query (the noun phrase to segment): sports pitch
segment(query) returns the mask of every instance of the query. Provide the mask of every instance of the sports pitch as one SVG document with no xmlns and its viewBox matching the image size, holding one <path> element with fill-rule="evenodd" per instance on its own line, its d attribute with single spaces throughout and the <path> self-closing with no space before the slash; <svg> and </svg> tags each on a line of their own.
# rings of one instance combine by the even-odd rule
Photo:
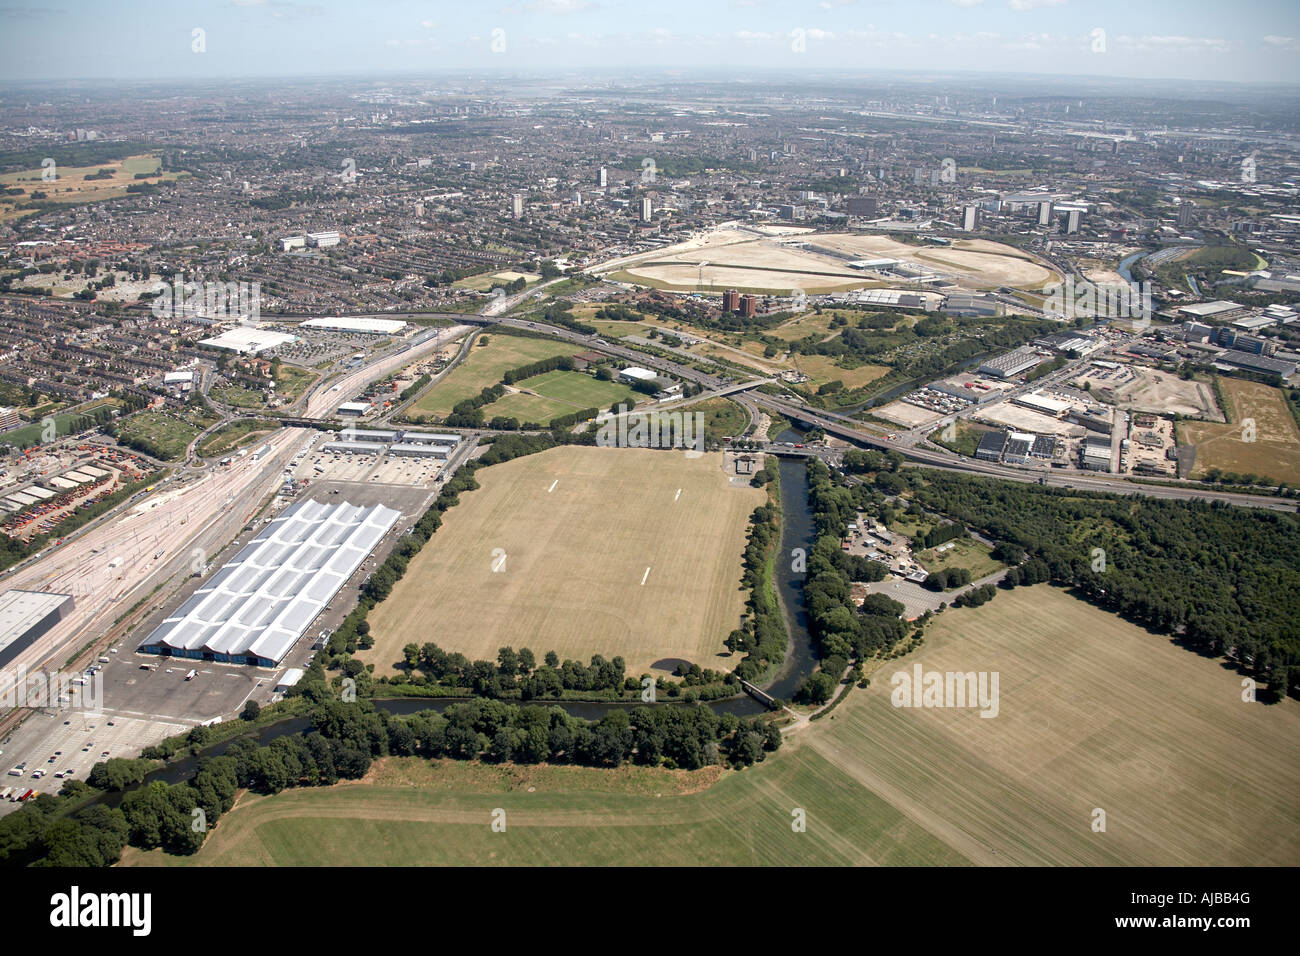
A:
<svg viewBox="0 0 1300 956">
<path fill-rule="evenodd" d="M 458 402 L 476 396 L 486 387 L 498 384 L 506 371 L 550 357 L 576 354 L 580 349 L 573 345 L 549 340 L 491 333 L 480 337 L 471 348 L 470 354 L 440 382 L 419 399 L 409 410 L 408 417 L 417 420 L 427 416 L 440 419 L 448 415 Z"/>
<path fill-rule="evenodd" d="M 241 799 L 193 859 L 127 849 L 126 865 L 722 865 L 1295 865 L 1300 862 L 1300 705 L 1243 703 L 1239 675 L 1046 585 L 1001 594 L 981 609 L 945 612 L 918 653 L 881 665 L 867 690 L 856 690 L 828 717 L 789 735 L 780 751 L 746 772 L 498 766 L 405 758 L 380 762 L 362 782 Z M 925 670 L 997 670 L 1000 676 L 998 717 L 985 720 L 975 710 L 895 708 L 890 703 L 890 675 L 920 662 Z M 491 831 L 495 808 L 507 811 L 506 833 Z M 794 810 L 805 811 L 806 832 L 792 830 Z M 1106 813 L 1104 833 L 1092 827 L 1098 808 Z"/>
<path fill-rule="evenodd" d="M 432 642 L 475 659 L 495 659 L 500 646 L 529 647 L 539 659 L 552 649 L 562 658 L 624 657 L 629 675 L 671 672 L 675 663 L 656 664 L 678 658 L 725 670 L 723 638 L 739 624 L 745 597 L 740 581 L 749 514 L 766 499 L 760 490 L 730 485 L 716 453 L 689 460 L 683 451 L 564 447 L 494 466 L 477 474 L 481 489 L 465 493 L 387 599 L 369 614 L 374 647 L 360 656 L 380 674 L 393 674 L 404 644 Z"/>
</svg>

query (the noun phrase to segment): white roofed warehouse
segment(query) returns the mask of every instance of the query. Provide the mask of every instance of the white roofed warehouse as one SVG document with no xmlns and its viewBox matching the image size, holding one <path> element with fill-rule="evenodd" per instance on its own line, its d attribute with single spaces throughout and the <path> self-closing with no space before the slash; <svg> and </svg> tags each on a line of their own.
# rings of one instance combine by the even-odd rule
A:
<svg viewBox="0 0 1300 956">
<path fill-rule="evenodd" d="M 400 517 L 400 512 L 380 505 L 368 507 L 303 500 L 291 506 L 262 529 L 259 534 L 148 636 L 138 650 L 147 653 L 268 667 L 276 667 L 310 625 Z"/>
<path fill-rule="evenodd" d="M 409 325 L 402 320 L 349 317 L 307 319 L 300 324 L 302 328 L 368 334 L 381 334 L 388 335 L 401 333 Z"/>
</svg>

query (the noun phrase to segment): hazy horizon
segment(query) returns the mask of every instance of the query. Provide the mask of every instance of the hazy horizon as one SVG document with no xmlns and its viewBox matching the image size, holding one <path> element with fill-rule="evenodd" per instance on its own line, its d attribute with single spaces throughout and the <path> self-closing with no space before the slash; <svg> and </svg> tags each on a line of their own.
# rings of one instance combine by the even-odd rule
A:
<svg viewBox="0 0 1300 956">
<path fill-rule="evenodd" d="M 211 0 L 181 5 L 154 0 L 129 3 L 62 0 L 49 7 L 9 5 L 0 8 L 6 28 L 0 40 L 0 82 L 15 84 L 59 80 L 183 81 L 398 75 L 454 71 L 667 71 L 702 68 L 807 74 L 829 71 L 909 71 L 1128 80 L 1295 85 L 1300 79 L 1300 9 L 1285 0 L 1243 0 L 1232 5 L 1164 0 L 1139 6 L 1119 0 L 926 0 L 916 3 L 857 0 L 666 0 L 655 5 L 624 0 L 527 0 L 481 5 L 381 0 L 366 6 L 335 0 Z"/>
</svg>

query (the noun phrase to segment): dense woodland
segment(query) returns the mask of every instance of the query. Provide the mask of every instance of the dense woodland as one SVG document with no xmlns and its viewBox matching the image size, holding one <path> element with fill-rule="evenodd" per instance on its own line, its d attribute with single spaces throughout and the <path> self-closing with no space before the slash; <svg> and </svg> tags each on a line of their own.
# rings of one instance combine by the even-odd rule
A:
<svg viewBox="0 0 1300 956">
<path fill-rule="evenodd" d="M 1155 629 L 1179 635 L 1191 647 L 1211 654 L 1232 653 L 1275 687 L 1295 688 L 1300 674 L 1300 519 L 1295 514 L 1209 503 L 1080 492 L 927 470 L 913 497 L 926 508 L 944 513 L 1005 544 L 995 556 L 1013 560 L 1023 551 L 1025 564 L 1008 572 L 1003 587 L 1047 581 L 1071 587 L 1098 604 Z"/>
</svg>

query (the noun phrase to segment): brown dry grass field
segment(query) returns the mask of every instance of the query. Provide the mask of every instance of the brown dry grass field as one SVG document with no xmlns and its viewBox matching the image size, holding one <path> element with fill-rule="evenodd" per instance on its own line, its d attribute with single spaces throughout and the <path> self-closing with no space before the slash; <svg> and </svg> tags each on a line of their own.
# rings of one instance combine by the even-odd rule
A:
<svg viewBox="0 0 1300 956">
<path fill-rule="evenodd" d="M 1292 699 L 1277 705 L 1244 702 L 1238 674 L 1045 584 L 1001 594 L 982 608 L 942 614 L 920 652 L 878 668 L 869 687 L 836 710 L 832 732 L 810 734 L 809 745 L 972 861 L 991 864 L 1228 865 L 1297 865 L 1300 853 L 1300 706 Z M 976 710 L 895 708 L 890 701 L 890 675 L 917 662 L 934 671 L 997 671 L 1000 675 L 999 714 L 982 719 Z M 1106 832 L 1092 832 L 1093 809 L 1106 812 Z"/>
<path fill-rule="evenodd" d="M 1220 378 L 1219 383 L 1230 405 L 1230 424 L 1188 422 L 1179 424 L 1179 443 L 1196 445 L 1196 457 L 1192 477 L 1198 477 L 1213 467 L 1239 474 L 1253 474 L 1292 484 L 1300 482 L 1300 433 L 1279 389 L 1263 384 L 1235 378 Z M 1249 419 L 1255 422 L 1253 440 L 1249 440 L 1245 422 Z"/>
<path fill-rule="evenodd" d="M 363 781 L 266 797 L 243 795 L 192 859 L 127 849 L 123 865 L 993 865 L 1296 865 L 1300 860 L 1300 703 L 1245 704 L 1237 674 L 1045 585 L 1000 594 L 984 608 L 945 612 L 919 652 L 878 667 L 867 690 L 856 690 L 828 717 L 789 734 L 780 752 L 745 772 L 498 766 L 403 758 L 380 760 Z M 918 662 L 926 670 L 998 670 L 999 716 L 986 720 L 973 710 L 899 709 L 890 705 L 890 674 Z M 489 822 L 496 807 L 507 811 L 507 832 L 493 833 Z M 806 833 L 791 832 L 794 808 L 806 810 Z M 1094 808 L 1106 811 L 1106 832 L 1093 832 Z"/>
<path fill-rule="evenodd" d="M 84 167 L 56 167 L 57 179 L 52 181 L 41 181 L 43 169 L 26 170 L 14 173 L 0 174 L 0 187 L 20 187 L 26 190 L 25 196 L 7 197 L 0 205 L 0 220 L 24 215 L 24 210 L 12 208 L 8 202 L 24 202 L 29 200 L 33 192 L 43 192 L 49 201 L 61 203 L 81 203 L 116 198 L 126 195 L 126 187 L 138 181 L 134 178 L 137 173 L 154 173 L 160 169 L 161 160 L 157 155 L 142 154 Z M 154 183 L 175 180 L 185 174 L 169 172 L 146 181 Z M 102 179 L 86 179 L 90 175 L 105 167 L 113 169 L 113 176 Z"/>
<path fill-rule="evenodd" d="M 689 460 L 682 451 L 564 447 L 494 466 L 479 473 L 480 489 L 465 494 L 389 596 L 369 617 L 376 646 L 361 656 L 381 674 L 391 674 L 405 644 L 431 641 L 475 659 L 494 659 L 500 646 L 530 647 L 539 659 L 548 651 L 585 662 L 593 654 L 624 657 L 630 676 L 647 672 L 660 659 L 683 658 L 707 667 L 724 667 L 722 640 L 738 625 L 745 597 L 739 585 L 749 514 L 766 499 L 760 490 L 730 485 L 717 452 Z M 493 571 L 494 558 L 504 553 L 504 569 Z"/>
</svg>

